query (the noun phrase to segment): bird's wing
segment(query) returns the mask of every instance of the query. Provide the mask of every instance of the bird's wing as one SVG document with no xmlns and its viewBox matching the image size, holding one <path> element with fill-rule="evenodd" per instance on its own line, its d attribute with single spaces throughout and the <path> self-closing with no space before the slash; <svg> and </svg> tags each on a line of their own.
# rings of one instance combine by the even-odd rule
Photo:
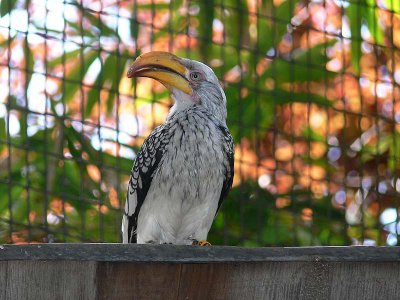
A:
<svg viewBox="0 0 400 300">
<path fill-rule="evenodd" d="M 137 156 L 131 172 L 126 200 L 124 221 L 123 228 L 123 237 L 124 243 L 136 243 L 136 231 L 139 212 L 148 192 L 153 178 L 160 164 L 170 138 L 169 129 L 169 125 L 165 124 L 154 129 L 153 131 L 144 142 Z"/>
<path fill-rule="evenodd" d="M 224 157 L 225 155 L 224 164 L 224 178 L 217 211 L 218 212 L 223 200 L 227 195 L 232 185 L 234 174 L 234 142 L 232 137 L 227 127 L 223 126 L 219 126 L 223 134 L 224 142 Z"/>
</svg>

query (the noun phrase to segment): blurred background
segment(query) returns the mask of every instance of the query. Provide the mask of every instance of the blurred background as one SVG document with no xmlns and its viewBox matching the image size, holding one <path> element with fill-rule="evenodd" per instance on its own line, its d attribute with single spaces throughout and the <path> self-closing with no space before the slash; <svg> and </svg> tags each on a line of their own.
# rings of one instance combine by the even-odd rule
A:
<svg viewBox="0 0 400 300">
<path fill-rule="evenodd" d="M 399 245 L 400 158 L 400 2 L 396 0 L 246 0 L 172 1 L 0 0 L 0 243 L 51 242 L 119 242 L 121 218 L 128 178 L 136 154 L 145 138 L 155 126 L 163 122 L 172 103 L 165 88 L 151 79 L 126 79 L 127 66 L 140 54 L 152 50 L 161 50 L 204 62 L 212 67 L 223 85 L 228 99 L 228 124 L 236 143 L 235 176 L 233 187 L 214 223 L 209 236 L 210 243 L 247 246 L 364 245 Z"/>
</svg>

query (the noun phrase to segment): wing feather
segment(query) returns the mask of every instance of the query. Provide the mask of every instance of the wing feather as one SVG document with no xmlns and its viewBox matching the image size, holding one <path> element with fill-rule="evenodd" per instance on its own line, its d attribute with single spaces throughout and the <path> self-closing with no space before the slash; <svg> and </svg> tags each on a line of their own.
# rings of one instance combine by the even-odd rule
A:
<svg viewBox="0 0 400 300">
<path fill-rule="evenodd" d="M 232 137 L 227 127 L 223 126 L 219 127 L 223 134 L 224 142 L 224 157 L 225 155 L 224 165 L 225 169 L 223 185 L 222 188 L 218 204 L 218 208 L 216 214 L 217 214 L 224 199 L 228 194 L 233 182 L 234 172 L 234 142 Z"/>
<path fill-rule="evenodd" d="M 123 239 L 124 243 L 137 243 L 137 238 L 136 233 L 138 217 L 141 207 L 146 197 L 152 182 L 152 180 L 159 166 L 163 156 L 166 150 L 166 146 L 169 142 L 170 138 L 169 124 L 164 124 L 155 128 L 153 131 L 144 142 L 137 156 L 131 171 L 125 207 L 125 214 L 123 220 Z"/>
</svg>

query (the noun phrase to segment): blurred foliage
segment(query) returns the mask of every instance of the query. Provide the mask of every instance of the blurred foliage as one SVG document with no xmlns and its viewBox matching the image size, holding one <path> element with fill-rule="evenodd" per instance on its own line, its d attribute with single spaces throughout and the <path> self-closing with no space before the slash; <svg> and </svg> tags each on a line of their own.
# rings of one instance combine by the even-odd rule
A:
<svg viewBox="0 0 400 300">
<path fill-rule="evenodd" d="M 127 66 L 140 53 L 152 50 L 162 50 L 205 62 L 213 68 L 224 86 L 228 101 L 228 124 L 237 145 L 234 187 L 214 223 L 210 236 L 212 243 L 249 246 L 344 245 L 354 243 L 397 244 L 400 155 L 399 137 L 400 107 L 399 99 L 400 67 L 400 8 L 397 1 L 271 1 L 218 0 L 208 1 L 49 1 L 1 0 L 0 5 L 0 216 L 0 242 L 119 241 L 120 222 L 129 172 L 136 152 L 152 128 L 163 121 L 171 104 L 166 90 L 150 80 L 131 81 L 125 77 Z"/>
</svg>

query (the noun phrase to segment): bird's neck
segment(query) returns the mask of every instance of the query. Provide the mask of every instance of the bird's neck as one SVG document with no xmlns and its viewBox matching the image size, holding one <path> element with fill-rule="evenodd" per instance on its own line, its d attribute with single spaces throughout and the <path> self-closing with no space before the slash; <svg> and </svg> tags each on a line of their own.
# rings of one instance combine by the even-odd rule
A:
<svg viewBox="0 0 400 300">
<path fill-rule="evenodd" d="M 225 106 L 213 105 L 212 101 L 204 101 L 197 95 L 198 98 L 196 98 L 196 95 L 189 95 L 179 90 L 174 89 L 172 93 L 172 97 L 175 103 L 171 108 L 167 118 L 167 120 L 171 120 L 174 116 L 182 112 L 182 113 L 189 112 L 191 107 L 197 106 L 198 108 L 202 108 L 212 115 L 222 124 L 226 126 L 226 110 Z"/>
<path fill-rule="evenodd" d="M 182 111 L 188 110 L 189 108 L 194 106 L 196 104 L 192 99 L 191 95 L 189 95 L 179 90 L 174 88 L 171 95 L 175 103 L 174 104 L 171 108 L 167 119 L 169 119 L 174 115 Z"/>
<path fill-rule="evenodd" d="M 175 101 L 175 103 L 171 108 L 168 115 L 167 119 L 169 119 L 174 115 L 180 112 L 186 111 L 195 105 L 193 104 L 195 103 L 186 102 L 188 101 L 183 102 L 179 101 Z"/>
</svg>

